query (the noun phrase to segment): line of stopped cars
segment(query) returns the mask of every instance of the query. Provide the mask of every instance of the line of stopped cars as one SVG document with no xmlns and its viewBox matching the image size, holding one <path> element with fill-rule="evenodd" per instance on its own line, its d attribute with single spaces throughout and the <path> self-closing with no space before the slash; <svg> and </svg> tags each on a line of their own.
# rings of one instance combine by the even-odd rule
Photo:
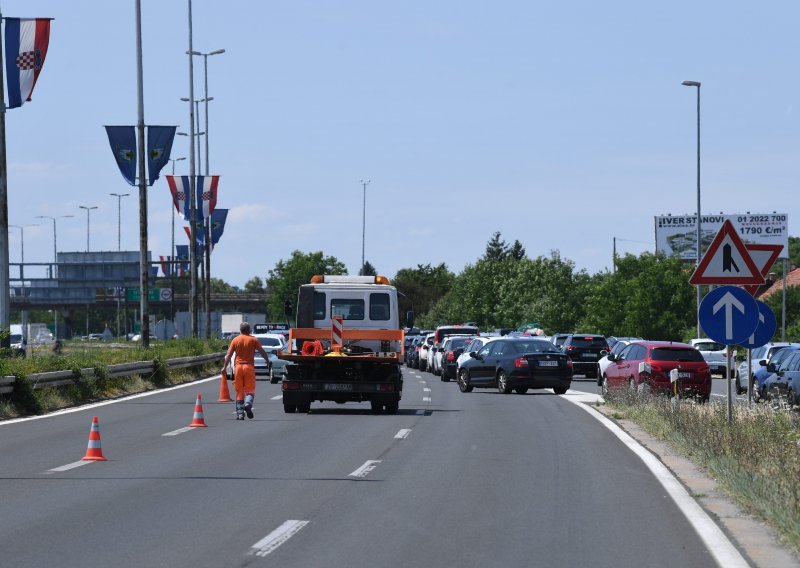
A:
<svg viewBox="0 0 800 568">
<path fill-rule="evenodd" d="M 724 365 L 720 371 L 717 352 L 702 351 L 690 343 L 666 341 L 646 341 L 640 337 L 607 337 L 595 334 L 556 334 L 548 337 L 525 331 L 479 334 L 477 327 L 466 326 L 443 326 L 434 331 L 406 337 L 406 366 L 439 375 L 442 381 L 456 380 L 461 391 L 470 392 L 475 388 L 494 388 L 505 394 L 513 392 L 522 394 L 531 389 L 552 388 L 557 395 L 566 393 L 575 374 L 595 379 L 605 395 L 614 388 L 632 388 L 639 392 L 673 393 L 676 386 L 682 395 L 694 397 L 703 403 L 711 398 L 712 370 L 724 375 Z"/>
</svg>

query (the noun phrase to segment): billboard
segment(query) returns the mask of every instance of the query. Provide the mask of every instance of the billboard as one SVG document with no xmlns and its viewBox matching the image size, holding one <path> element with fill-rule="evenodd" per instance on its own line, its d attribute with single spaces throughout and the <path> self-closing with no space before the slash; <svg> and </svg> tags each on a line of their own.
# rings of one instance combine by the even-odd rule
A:
<svg viewBox="0 0 800 568">
<path fill-rule="evenodd" d="M 701 255 L 705 252 L 726 219 L 731 221 L 744 243 L 763 244 L 780 244 L 783 248 L 779 258 L 788 258 L 788 215 L 775 213 L 765 214 L 747 214 L 736 214 L 702 215 L 701 232 Z M 695 261 L 697 257 L 696 250 L 696 215 L 688 215 L 680 216 L 667 215 L 655 217 L 655 233 L 656 251 L 669 256 L 676 255 L 685 260 Z"/>
</svg>

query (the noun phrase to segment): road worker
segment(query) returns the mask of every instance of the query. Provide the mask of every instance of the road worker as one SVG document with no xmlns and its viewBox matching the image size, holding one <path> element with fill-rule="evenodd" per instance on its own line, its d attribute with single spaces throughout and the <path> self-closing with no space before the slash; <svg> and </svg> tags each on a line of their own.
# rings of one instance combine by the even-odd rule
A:
<svg viewBox="0 0 800 568">
<path fill-rule="evenodd" d="M 247 322 L 241 322 L 240 327 L 241 334 L 231 340 L 221 373 L 225 373 L 235 352 L 234 386 L 236 394 L 236 406 L 237 420 L 244 420 L 245 413 L 251 420 L 254 416 L 252 409 L 256 386 L 254 360 L 254 353 L 258 350 L 265 360 L 269 360 L 268 355 L 261 345 L 258 339 L 251 335 L 251 325 Z"/>
</svg>

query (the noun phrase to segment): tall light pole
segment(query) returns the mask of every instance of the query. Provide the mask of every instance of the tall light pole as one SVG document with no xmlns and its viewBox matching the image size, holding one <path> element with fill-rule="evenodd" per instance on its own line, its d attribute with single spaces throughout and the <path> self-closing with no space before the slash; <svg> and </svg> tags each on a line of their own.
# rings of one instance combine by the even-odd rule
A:
<svg viewBox="0 0 800 568">
<path fill-rule="evenodd" d="M 37 224 L 28 224 L 23 226 L 17 225 L 9 225 L 9 228 L 18 228 L 20 231 L 20 237 L 21 241 L 20 244 L 21 248 L 20 273 L 20 279 L 22 282 L 23 287 L 24 285 L 24 228 L 31 227 L 40 226 Z"/>
<path fill-rule="evenodd" d="M 121 199 L 130 195 L 129 193 L 122 194 L 114 193 L 113 192 L 109 194 L 118 198 L 118 251 L 121 251 Z M 88 251 L 88 244 L 87 249 Z"/>
<path fill-rule="evenodd" d="M 174 297 L 175 293 L 174 286 L 174 276 L 178 266 L 174 261 L 176 260 L 177 256 L 175 249 L 175 220 L 176 212 L 173 210 L 171 228 L 171 258 L 173 262 L 171 266 L 170 274 L 171 288 L 171 298 L 170 319 L 174 322 Z M 174 159 L 169 158 L 172 163 L 172 175 L 175 176 L 175 162 L 186 160 L 186 156 Z"/>
<path fill-rule="evenodd" d="M 699 266 L 701 259 L 701 201 L 700 168 L 700 91 L 701 83 L 697 81 L 684 80 L 681 85 L 697 88 L 697 210 L 696 233 L 696 258 L 697 266 Z M 699 314 L 699 307 L 702 300 L 701 286 L 697 285 L 697 309 L 698 313 L 697 320 L 697 333 L 696 337 L 701 338 L 701 328 Z"/>
<path fill-rule="evenodd" d="M 196 173 L 195 166 L 194 140 L 195 130 L 194 105 L 189 104 L 190 142 L 190 170 L 189 174 L 190 190 L 190 244 L 189 248 L 190 256 L 190 270 L 191 288 L 190 292 L 191 330 L 192 337 L 198 337 L 197 269 L 196 246 L 196 211 L 195 196 L 196 188 L 195 177 Z M 188 25 L 189 37 L 187 53 L 189 66 L 189 101 L 194 100 L 193 56 L 191 54 L 193 47 L 192 4 L 192 0 L 188 0 Z"/>
<path fill-rule="evenodd" d="M 366 180 L 362 179 L 361 182 L 363 189 L 363 197 L 362 220 L 362 249 L 361 268 L 360 272 L 363 272 L 365 264 L 365 222 L 366 200 L 366 188 L 371 182 L 371 180 Z"/>
<path fill-rule="evenodd" d="M 205 255 L 205 302 L 205 310 L 206 338 L 211 338 L 211 287 L 210 283 L 211 277 L 210 273 L 211 255 L 210 219 L 205 219 L 204 224 L 204 240 L 205 244 L 204 249 Z M 205 88 L 203 101 L 205 102 L 205 129 L 206 133 L 205 142 L 205 154 L 206 162 L 205 175 L 208 176 L 210 171 L 209 148 L 209 139 L 208 102 L 214 99 L 208 96 L 208 68 L 207 66 L 208 56 L 211 56 L 224 53 L 225 49 L 219 49 L 206 53 L 194 51 L 189 52 L 190 56 L 202 55 L 204 59 L 204 84 Z"/>
<path fill-rule="evenodd" d="M 50 273 L 53 280 L 57 277 L 57 231 L 56 220 L 62 218 L 72 218 L 75 216 L 70 214 L 68 215 L 63 215 L 55 217 L 49 216 L 36 216 L 36 218 L 49 219 L 53 221 L 53 248 L 54 256 L 53 265 Z M 54 339 L 58 339 L 57 316 L 58 312 L 54 305 L 53 311 L 54 321 Z"/>
<path fill-rule="evenodd" d="M 90 252 L 90 211 L 99 208 L 96 206 L 87 206 L 79 205 L 79 208 L 86 210 L 87 216 L 87 239 L 86 252 Z"/>
</svg>

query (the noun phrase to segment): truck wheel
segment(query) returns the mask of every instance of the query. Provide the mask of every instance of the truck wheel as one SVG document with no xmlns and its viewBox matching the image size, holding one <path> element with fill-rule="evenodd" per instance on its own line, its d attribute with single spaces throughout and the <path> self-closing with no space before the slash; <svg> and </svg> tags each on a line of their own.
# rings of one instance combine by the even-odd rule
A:
<svg viewBox="0 0 800 568">
<path fill-rule="evenodd" d="M 381 414 L 383 410 L 383 404 L 380 403 L 376 401 L 370 401 L 371 409 L 371 413 L 374 414 Z"/>
<path fill-rule="evenodd" d="M 291 404 L 284 402 L 283 405 L 285 414 L 286 413 L 295 413 L 297 410 L 297 406 L 293 404 Z"/>
<path fill-rule="evenodd" d="M 385 410 L 386 414 L 397 414 L 399 407 L 399 403 L 397 402 L 392 402 L 394 403 L 389 403 L 385 404 Z"/>
<path fill-rule="evenodd" d="M 554 387 L 553 390 L 556 395 L 565 395 L 568 389 L 567 387 Z"/>
<path fill-rule="evenodd" d="M 308 413 L 310 412 L 311 404 L 310 402 L 307 402 L 297 405 L 297 411 L 300 413 Z"/>
</svg>

